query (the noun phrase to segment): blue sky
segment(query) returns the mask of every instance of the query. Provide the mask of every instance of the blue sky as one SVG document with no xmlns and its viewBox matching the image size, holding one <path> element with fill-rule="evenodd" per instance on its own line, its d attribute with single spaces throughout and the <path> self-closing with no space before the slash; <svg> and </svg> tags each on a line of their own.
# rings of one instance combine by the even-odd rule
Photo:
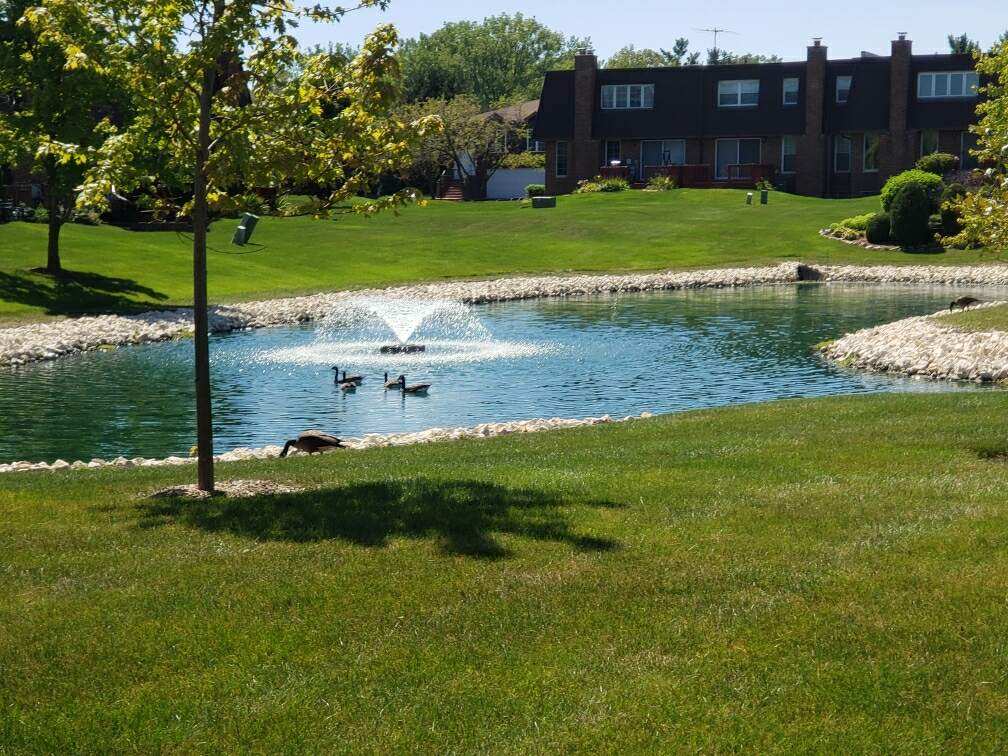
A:
<svg viewBox="0 0 1008 756">
<path fill-rule="evenodd" d="M 806 46 L 814 36 L 822 36 L 834 58 L 857 56 L 862 49 L 885 54 L 898 31 L 908 31 L 916 53 L 943 52 L 947 50 L 945 39 L 948 33 L 967 33 L 988 47 L 1008 25 L 1008 4 L 1003 0 L 846 0 L 835 2 L 733 0 L 701 1 L 633 0 L 618 2 L 595 0 L 540 0 L 536 2 L 498 2 L 494 0 L 469 0 L 465 2 L 442 0 L 393 0 L 387 12 L 368 9 L 351 13 L 337 27 L 302 27 L 297 36 L 306 44 L 324 43 L 330 40 L 357 43 L 375 24 L 393 22 L 404 37 L 435 31 L 446 21 L 477 20 L 503 12 L 522 12 L 565 34 L 590 37 L 599 56 L 605 57 L 627 43 L 640 47 L 669 47 L 677 36 L 688 36 L 694 49 L 710 47 L 710 35 L 693 29 L 717 26 L 737 31 L 738 35 L 725 35 L 721 47 L 735 51 L 781 55 L 786 60 L 804 59 Z"/>
</svg>

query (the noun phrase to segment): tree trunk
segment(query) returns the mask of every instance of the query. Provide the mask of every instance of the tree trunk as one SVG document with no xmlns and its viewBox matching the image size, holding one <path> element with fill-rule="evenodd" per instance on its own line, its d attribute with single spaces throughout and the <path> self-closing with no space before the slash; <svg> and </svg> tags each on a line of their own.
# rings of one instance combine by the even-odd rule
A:
<svg viewBox="0 0 1008 756">
<path fill-rule="evenodd" d="M 59 205 L 51 182 L 46 203 L 48 215 L 48 243 L 46 273 L 55 275 L 61 273 L 62 269 L 59 248 L 59 237 L 62 225 L 62 217 L 60 213 Z"/>
<path fill-rule="evenodd" d="M 211 112 L 215 74 L 211 66 L 204 73 L 201 91 L 196 162 L 194 174 L 193 221 L 194 329 L 197 446 L 198 489 L 212 493 L 214 486 L 212 410 L 209 355 L 206 250 L 206 240 L 208 217 L 207 194 L 207 164 L 209 156 Z"/>
</svg>

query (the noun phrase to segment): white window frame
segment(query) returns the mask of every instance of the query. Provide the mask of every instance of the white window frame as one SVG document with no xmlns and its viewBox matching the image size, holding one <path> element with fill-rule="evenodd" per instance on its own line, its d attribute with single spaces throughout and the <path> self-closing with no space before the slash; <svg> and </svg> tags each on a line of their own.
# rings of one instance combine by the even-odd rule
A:
<svg viewBox="0 0 1008 756">
<path fill-rule="evenodd" d="M 605 85 L 601 86 L 600 105 L 602 110 L 643 110 L 654 109 L 654 83 L 648 84 L 621 84 Z M 639 104 L 635 105 L 629 104 L 636 98 Z"/>
<path fill-rule="evenodd" d="M 800 91 L 800 81 L 799 77 L 787 77 L 783 79 L 782 88 L 782 105 L 786 107 L 793 107 L 799 105 Z M 794 95 L 794 102 L 788 102 L 788 94 L 792 92 Z M 793 83 L 793 89 L 789 89 L 789 83 Z"/>
<path fill-rule="evenodd" d="M 737 145 L 735 161 L 729 165 L 740 165 L 741 141 L 756 141 L 759 145 L 759 154 L 756 165 L 762 164 L 763 139 L 757 138 L 753 138 L 749 137 L 745 138 L 740 137 L 738 138 L 723 138 L 715 140 L 715 174 L 717 174 L 717 158 L 719 146 L 721 142 L 734 141 Z M 715 175 L 715 180 L 731 180 L 730 176 Z"/>
<path fill-rule="evenodd" d="M 976 99 L 979 85 L 979 74 L 975 71 L 931 71 L 918 73 L 917 84 L 917 99 L 922 100 L 943 100 Z M 956 75 L 962 77 L 961 94 L 951 94 L 953 79 Z M 943 90 L 942 94 L 937 94 L 939 81 L 943 83 Z"/>
<path fill-rule="evenodd" d="M 662 145 L 661 152 L 664 160 L 664 154 L 671 151 L 666 149 L 666 145 L 673 143 L 679 143 L 682 147 L 683 163 L 668 163 L 668 165 L 682 165 L 686 164 L 686 139 L 665 139 L 663 140 L 642 140 L 640 144 L 640 167 L 659 167 L 666 164 L 653 165 L 649 163 L 645 163 L 644 156 L 644 146 L 645 142 L 660 142 Z"/>
<path fill-rule="evenodd" d="M 726 80 L 718 81 L 717 92 L 717 106 L 725 108 L 734 107 L 757 107 L 759 103 L 760 85 L 760 79 L 739 79 L 737 80 Z M 755 94 L 756 102 L 743 102 L 742 97 L 746 94 L 750 95 Z M 722 102 L 722 95 L 734 96 L 735 101 L 726 103 Z"/>
<path fill-rule="evenodd" d="M 923 157 L 930 154 L 935 154 L 941 151 L 940 144 L 940 131 L 937 129 L 922 129 L 920 133 L 920 140 L 919 157 Z M 935 134 L 935 148 L 933 152 L 925 152 L 925 134 L 930 132 Z"/>
<path fill-rule="evenodd" d="M 541 153 L 545 152 L 545 144 L 542 140 L 534 139 L 531 134 L 528 134 L 526 142 L 526 151 L 534 153 Z"/>
<path fill-rule="evenodd" d="M 836 135 L 834 139 L 833 173 L 837 174 L 848 174 L 852 172 L 853 164 L 853 139 L 842 135 Z M 837 165 L 837 160 L 841 152 L 837 149 L 842 142 L 846 142 L 849 146 L 849 152 L 846 153 L 848 157 L 848 167 L 844 170 L 840 170 Z"/>
<path fill-rule="evenodd" d="M 795 158 L 797 157 L 797 137 L 793 135 L 783 135 L 781 139 L 781 159 L 780 172 L 784 175 L 791 175 L 796 173 L 794 166 L 791 170 L 787 170 L 785 166 L 785 157 L 789 155 Z M 785 145 L 789 139 L 793 147 L 793 151 L 788 154 L 785 150 Z"/>
<path fill-rule="evenodd" d="M 880 140 L 880 135 L 876 132 L 867 132 L 863 134 L 862 149 L 862 173 L 878 173 L 878 147 Z M 867 159 L 869 152 L 869 148 L 868 141 L 870 137 L 874 137 L 876 144 L 875 167 L 871 168 L 867 167 Z"/>
<path fill-rule="evenodd" d="M 569 143 L 565 140 L 561 140 L 556 142 L 554 153 L 554 175 L 559 178 L 563 178 L 568 176 L 569 166 Z M 560 146 L 563 145 L 564 159 L 564 171 L 560 173 Z"/>
<path fill-rule="evenodd" d="M 836 104 L 848 104 L 850 97 L 850 93 L 852 88 L 853 76 L 849 75 L 839 75 L 836 77 L 835 88 L 835 100 Z M 846 91 L 846 97 L 841 100 L 841 91 Z M 841 81 L 846 81 L 846 87 L 841 88 Z"/>
</svg>

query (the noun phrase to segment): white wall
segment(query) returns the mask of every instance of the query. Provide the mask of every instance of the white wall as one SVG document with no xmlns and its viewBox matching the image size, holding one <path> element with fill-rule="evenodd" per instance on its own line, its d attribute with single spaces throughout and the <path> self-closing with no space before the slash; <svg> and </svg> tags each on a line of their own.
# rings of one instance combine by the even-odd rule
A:
<svg viewBox="0 0 1008 756">
<path fill-rule="evenodd" d="M 522 168 L 520 169 L 498 169 L 490 178 L 487 188 L 487 199 L 514 199 L 524 197 L 526 186 L 530 184 L 545 184 L 545 169 Z"/>
</svg>

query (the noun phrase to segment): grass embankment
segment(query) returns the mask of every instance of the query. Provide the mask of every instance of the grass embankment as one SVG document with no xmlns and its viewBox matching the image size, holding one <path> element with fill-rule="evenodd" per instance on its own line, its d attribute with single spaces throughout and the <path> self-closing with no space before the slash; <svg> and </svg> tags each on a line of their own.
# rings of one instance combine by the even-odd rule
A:
<svg viewBox="0 0 1008 756">
<path fill-rule="evenodd" d="M 774 193 L 769 206 L 746 206 L 742 190 L 684 190 L 668 193 L 630 192 L 622 194 L 561 197 L 556 210 L 533 210 L 518 203 L 437 203 L 375 218 L 348 216 L 336 221 L 263 218 L 253 240 L 264 247 L 240 249 L 229 244 L 236 220 L 215 222 L 210 235 L 209 286 L 212 302 L 226 302 L 318 291 L 454 278 L 565 271 L 643 270 L 768 264 L 785 260 L 862 263 L 970 262 L 980 259 L 976 252 L 923 255 L 870 251 L 821 238 L 817 232 L 828 223 L 876 208 L 879 199 L 827 200 Z M 64 266 L 74 274 L 61 282 L 27 272 L 45 262 L 45 226 L 14 223 L 0 226 L 0 321 L 94 312 L 119 312 L 184 304 L 191 302 L 191 250 L 187 238 L 175 233 L 136 233 L 109 227 L 66 226 L 62 235 Z"/>
<path fill-rule="evenodd" d="M 943 324 L 954 326 L 962 330 L 982 332 L 993 331 L 1003 331 L 1008 332 L 1008 305 L 1001 305 L 993 307 L 986 307 L 979 309 L 969 309 L 943 315 L 938 318 Z"/>
<path fill-rule="evenodd" d="M 838 752 L 994 752 L 1008 748 L 1008 684 L 1004 662 L 1008 627 L 1005 463 L 1007 394 L 895 395 L 754 405 L 576 431 L 221 467 L 226 477 L 266 477 L 320 488 L 306 493 L 247 501 L 143 502 L 137 493 L 189 478 L 192 470 L 167 469 L 12 475 L 0 479 L 0 742 L 13 751 L 409 751 L 458 752 L 775 750 Z"/>
</svg>

